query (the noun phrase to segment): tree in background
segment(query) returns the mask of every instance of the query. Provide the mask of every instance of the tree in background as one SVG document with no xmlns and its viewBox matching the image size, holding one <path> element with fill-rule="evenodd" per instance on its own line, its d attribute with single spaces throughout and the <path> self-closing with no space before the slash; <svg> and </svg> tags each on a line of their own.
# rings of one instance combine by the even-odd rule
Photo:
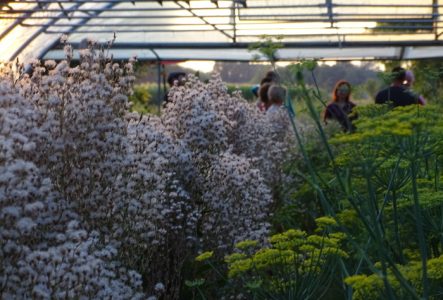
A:
<svg viewBox="0 0 443 300">
<path fill-rule="evenodd" d="M 434 59 L 430 60 L 418 60 L 411 63 L 411 70 L 414 72 L 416 81 L 415 80 L 414 89 L 421 94 L 427 99 L 433 99 L 430 101 L 442 101 L 443 93 L 442 89 L 443 87 L 443 61 L 440 59 Z"/>
</svg>

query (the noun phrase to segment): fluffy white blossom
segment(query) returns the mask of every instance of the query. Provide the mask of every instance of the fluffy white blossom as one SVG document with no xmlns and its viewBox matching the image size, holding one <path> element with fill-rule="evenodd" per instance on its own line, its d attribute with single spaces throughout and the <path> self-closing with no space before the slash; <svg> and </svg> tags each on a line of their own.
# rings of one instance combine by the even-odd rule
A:
<svg viewBox="0 0 443 300">
<path fill-rule="evenodd" d="M 180 271 L 186 260 L 196 255 L 199 250 L 214 248 L 222 255 L 238 241 L 247 238 L 261 240 L 267 235 L 273 199 L 272 191 L 281 178 L 281 168 L 292 142 L 287 119 L 283 114 L 275 119 L 266 118 L 237 94 L 231 96 L 219 78 L 215 77 L 207 84 L 191 76 L 185 86 L 174 87 L 169 95 L 172 100 L 159 117 L 128 113 L 128 97 L 134 80 L 132 62 L 121 65 L 108 58 L 90 42 L 89 47 L 80 53 L 80 64 L 71 67 L 72 47 L 66 46 L 66 60 L 58 63 L 33 61 L 31 74 L 14 74 L 11 65 L 1 65 L 0 70 L 0 239 L 0 298 L 20 298 L 139 299 L 151 294 L 153 298 L 175 299 L 179 297 L 181 278 Z"/>
</svg>

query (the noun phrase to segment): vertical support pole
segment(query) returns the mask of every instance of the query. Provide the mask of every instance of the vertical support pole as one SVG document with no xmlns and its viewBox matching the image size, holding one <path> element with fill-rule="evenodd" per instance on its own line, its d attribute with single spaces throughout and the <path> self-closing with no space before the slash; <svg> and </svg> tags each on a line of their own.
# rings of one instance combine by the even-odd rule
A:
<svg viewBox="0 0 443 300">
<path fill-rule="evenodd" d="M 166 73 L 165 64 L 163 64 L 161 65 L 162 69 L 162 73 L 163 89 L 163 98 L 164 100 L 167 94 L 166 85 Z"/>
<path fill-rule="evenodd" d="M 432 9 L 432 17 L 434 21 L 433 24 L 433 29 L 435 40 L 438 40 L 439 38 L 439 28 L 438 30 L 440 18 L 439 11 L 439 1 L 437 0 L 433 0 Z"/>
<path fill-rule="evenodd" d="M 232 13 L 231 13 L 233 25 L 233 43 L 235 43 L 237 42 L 236 29 L 236 14 L 237 4 L 234 0 L 232 3 L 232 10 L 231 8 Z"/>
<path fill-rule="evenodd" d="M 161 91 L 161 59 L 157 52 L 153 49 L 150 49 L 151 52 L 155 55 L 157 63 L 157 100 L 158 110 L 158 114 L 160 114 L 161 107 L 163 100 L 163 99 Z"/>
<path fill-rule="evenodd" d="M 158 114 L 160 114 L 161 106 L 163 101 L 162 97 L 161 88 L 161 61 L 159 60 L 157 60 L 157 96 L 158 110 Z"/>
<path fill-rule="evenodd" d="M 332 0 L 326 0 L 325 5 L 326 3 L 327 12 L 329 20 L 331 24 L 331 28 L 334 27 L 333 11 L 333 7 Z"/>
</svg>

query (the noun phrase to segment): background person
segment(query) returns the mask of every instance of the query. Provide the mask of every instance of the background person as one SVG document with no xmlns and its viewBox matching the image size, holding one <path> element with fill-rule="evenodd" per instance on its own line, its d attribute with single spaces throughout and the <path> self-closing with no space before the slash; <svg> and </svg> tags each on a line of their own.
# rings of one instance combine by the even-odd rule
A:
<svg viewBox="0 0 443 300">
<path fill-rule="evenodd" d="M 351 87 L 350 83 L 344 80 L 341 80 L 337 82 L 333 91 L 332 100 L 327 106 L 324 113 L 324 121 L 327 125 L 327 120 L 331 119 L 339 122 L 342 127 L 345 131 L 352 131 L 354 128 L 352 124 L 352 120 L 349 116 L 356 105 L 350 99 L 351 91 Z"/>
<path fill-rule="evenodd" d="M 282 105 L 283 105 L 286 95 L 286 89 L 278 85 L 274 85 L 269 86 L 268 94 L 269 104 L 270 104 L 266 112 L 266 115 L 272 114 L 279 110 Z"/>
<path fill-rule="evenodd" d="M 186 73 L 182 72 L 171 72 L 168 76 L 167 81 L 169 85 L 170 88 L 174 86 L 174 85 L 176 82 L 178 86 L 183 86 L 186 81 Z M 168 96 L 169 92 L 166 92 L 164 96 L 163 106 L 165 107 L 170 100 Z"/>
<path fill-rule="evenodd" d="M 266 112 L 267 110 L 271 105 L 271 104 L 268 98 L 268 91 L 271 86 L 279 83 L 280 79 L 279 75 L 274 71 L 268 71 L 265 75 L 265 76 L 260 82 L 258 93 L 259 100 L 257 104 L 257 106 L 261 112 Z"/>
<path fill-rule="evenodd" d="M 391 101 L 394 107 L 400 106 L 404 106 L 419 103 L 418 96 L 413 94 L 404 84 L 406 81 L 406 70 L 401 67 L 395 67 L 392 71 L 392 81 L 391 85 L 387 88 L 382 90 L 376 95 L 375 100 L 375 104 L 383 104 Z"/>
<path fill-rule="evenodd" d="M 260 85 L 262 85 L 265 83 L 277 84 L 280 83 L 280 76 L 274 71 L 268 71 L 265 75 L 265 77 L 261 80 Z"/>
<path fill-rule="evenodd" d="M 261 103 L 259 107 L 260 110 L 264 112 L 266 112 L 271 105 L 270 101 L 268 97 L 268 93 L 269 89 L 272 85 L 271 83 L 267 82 L 260 86 L 259 93 L 259 100 Z"/>
</svg>

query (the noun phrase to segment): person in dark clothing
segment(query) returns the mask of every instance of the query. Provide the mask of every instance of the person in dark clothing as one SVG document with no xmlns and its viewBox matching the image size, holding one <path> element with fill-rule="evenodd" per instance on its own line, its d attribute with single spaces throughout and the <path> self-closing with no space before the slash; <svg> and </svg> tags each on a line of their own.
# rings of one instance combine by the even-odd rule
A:
<svg viewBox="0 0 443 300">
<path fill-rule="evenodd" d="M 388 102 L 392 102 L 393 107 L 410 105 L 413 104 L 418 104 L 419 102 L 418 96 L 414 94 L 407 88 L 403 85 L 406 81 L 406 69 L 399 67 L 397 67 L 392 70 L 392 81 L 391 86 L 378 92 L 375 98 L 375 104 L 383 104 Z"/>
<path fill-rule="evenodd" d="M 263 109 L 260 108 L 261 111 L 265 112 L 272 104 L 269 99 L 268 96 L 268 92 L 269 88 L 273 85 L 271 84 L 273 83 L 267 82 L 263 84 L 262 84 L 259 90 L 259 97 L 260 101 L 262 104 Z"/>
<path fill-rule="evenodd" d="M 352 123 L 353 118 L 349 116 L 356 105 L 350 100 L 351 90 L 351 86 L 349 82 L 340 79 L 337 83 L 333 91 L 333 99 L 327 106 L 324 113 L 324 121 L 327 125 L 327 120 L 332 119 L 338 121 L 342 127 L 344 131 L 353 131 L 354 127 Z"/>
<path fill-rule="evenodd" d="M 173 86 L 175 81 L 177 81 L 178 86 L 183 85 L 184 81 L 186 78 L 186 73 L 182 72 L 171 72 L 168 76 L 167 81 L 170 87 L 172 87 Z"/>
<path fill-rule="evenodd" d="M 173 87 L 175 82 L 176 82 L 178 86 L 183 86 L 186 80 L 186 73 L 182 72 L 171 72 L 168 76 L 167 81 L 170 87 Z M 167 103 L 171 102 L 170 101 L 168 94 L 170 92 L 166 92 L 164 96 L 163 103 L 163 107 L 166 107 Z"/>
</svg>

